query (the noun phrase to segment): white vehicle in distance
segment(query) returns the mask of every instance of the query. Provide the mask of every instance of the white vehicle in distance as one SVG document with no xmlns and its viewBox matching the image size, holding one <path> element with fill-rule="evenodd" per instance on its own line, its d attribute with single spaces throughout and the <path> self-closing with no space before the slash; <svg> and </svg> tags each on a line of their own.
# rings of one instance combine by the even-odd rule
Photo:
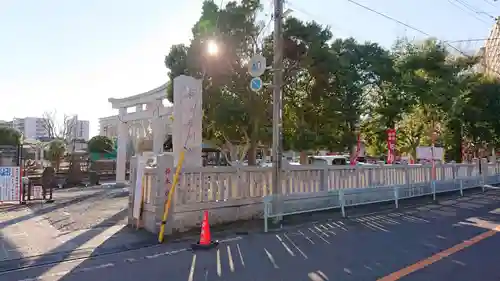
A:
<svg viewBox="0 0 500 281">
<path fill-rule="evenodd" d="M 328 155 L 324 156 L 309 156 L 308 159 L 308 163 L 311 165 L 323 166 L 336 165 L 347 165 L 349 164 L 349 160 L 346 156 L 338 155 Z"/>
</svg>

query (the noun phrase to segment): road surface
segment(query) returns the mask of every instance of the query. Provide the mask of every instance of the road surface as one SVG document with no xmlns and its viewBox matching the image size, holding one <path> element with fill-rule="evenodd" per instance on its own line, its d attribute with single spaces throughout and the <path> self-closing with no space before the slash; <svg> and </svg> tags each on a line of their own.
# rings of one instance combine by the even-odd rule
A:
<svg viewBox="0 0 500 281">
<path fill-rule="evenodd" d="M 444 201 L 434 204 L 395 211 L 365 215 L 341 220 L 336 219 L 310 223 L 280 232 L 229 237 L 222 241 L 216 250 L 191 252 L 188 243 L 167 244 L 100 256 L 90 259 L 76 259 L 54 264 L 42 265 L 0 273 L 0 281 L 56 281 L 120 280 L 125 281 L 185 280 L 189 281 L 236 280 L 274 281 L 305 280 L 317 281 L 334 280 L 406 280 L 423 280 L 486 281 L 500 280 L 500 253 L 500 235 L 496 234 L 500 227 L 500 190 L 489 190 L 485 193 Z"/>
</svg>

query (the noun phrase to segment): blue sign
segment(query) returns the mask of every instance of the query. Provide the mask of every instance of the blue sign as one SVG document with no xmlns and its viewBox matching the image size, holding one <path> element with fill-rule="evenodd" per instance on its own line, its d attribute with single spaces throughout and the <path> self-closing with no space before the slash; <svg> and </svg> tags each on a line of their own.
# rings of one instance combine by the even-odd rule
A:
<svg viewBox="0 0 500 281">
<path fill-rule="evenodd" d="M 0 168 L 0 176 L 3 177 L 11 177 L 12 175 L 12 169 L 10 167 L 6 168 L 8 167 L 4 167 Z"/>
<path fill-rule="evenodd" d="M 264 74 L 264 73 L 266 69 L 266 58 L 263 56 L 259 54 L 255 54 L 250 60 L 248 66 L 248 73 L 253 77 L 258 77 Z"/>
<path fill-rule="evenodd" d="M 261 90 L 262 86 L 262 80 L 258 77 L 254 77 L 250 82 L 250 86 L 251 90 L 256 91 L 257 91 Z"/>
</svg>

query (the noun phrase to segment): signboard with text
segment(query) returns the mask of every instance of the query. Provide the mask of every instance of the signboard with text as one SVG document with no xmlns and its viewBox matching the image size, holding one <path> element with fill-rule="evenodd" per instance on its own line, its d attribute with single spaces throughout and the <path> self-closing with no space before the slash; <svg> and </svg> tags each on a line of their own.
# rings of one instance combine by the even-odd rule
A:
<svg viewBox="0 0 500 281">
<path fill-rule="evenodd" d="M 393 164 L 395 160 L 395 154 L 396 134 L 396 130 L 391 128 L 389 129 L 387 129 L 387 141 L 388 149 L 387 160 L 387 164 Z"/>
<path fill-rule="evenodd" d="M 21 184 L 20 171 L 20 167 L 0 167 L 0 202 L 19 202 L 21 198 Z"/>
</svg>

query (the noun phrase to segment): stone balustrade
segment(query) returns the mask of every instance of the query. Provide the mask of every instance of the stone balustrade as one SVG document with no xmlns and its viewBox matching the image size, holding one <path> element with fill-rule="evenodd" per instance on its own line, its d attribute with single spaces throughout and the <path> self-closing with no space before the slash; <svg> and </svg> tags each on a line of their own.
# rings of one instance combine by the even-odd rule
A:
<svg viewBox="0 0 500 281">
<path fill-rule="evenodd" d="M 198 167 L 186 168 L 181 171 L 167 223 L 167 233 L 186 231 L 199 225 L 202 211 L 209 210 L 213 224 L 263 217 L 263 198 L 272 192 L 272 168 L 241 166 L 238 167 Z M 296 200 L 304 199 L 311 200 L 315 197 L 341 190 L 364 189 L 372 188 L 371 192 L 391 186 L 420 185 L 431 182 L 432 166 L 412 165 L 321 166 L 298 165 L 296 166 L 287 166 L 283 172 L 283 181 L 277 193 L 285 200 Z M 144 209 L 143 218 L 144 226 L 147 230 L 157 233 L 168 192 L 171 187 L 175 170 L 173 155 L 163 154 L 158 156 L 157 167 L 145 169 L 141 183 L 144 189 Z M 478 164 L 445 164 L 436 166 L 436 182 L 472 178 L 488 175 L 500 174 L 500 166 L 496 164 L 484 164 L 481 174 Z M 136 160 L 131 160 L 131 189 L 135 188 L 137 169 Z M 130 192 L 130 206 L 133 207 L 134 194 Z M 135 221 L 130 211 L 130 222 Z"/>
</svg>

